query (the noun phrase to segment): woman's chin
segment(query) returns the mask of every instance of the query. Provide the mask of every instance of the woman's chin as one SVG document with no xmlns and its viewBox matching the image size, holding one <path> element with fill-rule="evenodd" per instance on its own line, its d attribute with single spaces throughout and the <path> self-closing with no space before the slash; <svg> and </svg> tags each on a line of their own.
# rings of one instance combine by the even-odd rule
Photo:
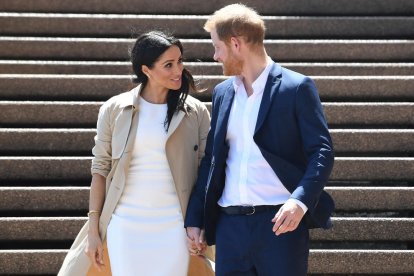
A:
<svg viewBox="0 0 414 276">
<path fill-rule="evenodd" d="M 177 84 L 172 84 L 169 88 L 169 89 L 174 90 L 179 90 L 181 87 L 181 82 Z"/>
</svg>

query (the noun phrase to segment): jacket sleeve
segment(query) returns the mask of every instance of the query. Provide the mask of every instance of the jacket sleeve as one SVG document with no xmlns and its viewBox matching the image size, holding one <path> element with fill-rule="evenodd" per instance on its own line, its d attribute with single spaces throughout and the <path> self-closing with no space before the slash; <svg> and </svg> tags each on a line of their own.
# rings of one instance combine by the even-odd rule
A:
<svg viewBox="0 0 414 276">
<path fill-rule="evenodd" d="M 94 139 L 95 145 L 92 150 L 93 157 L 92 161 L 91 170 L 91 175 L 96 173 L 101 175 L 107 177 L 111 169 L 112 155 L 111 141 L 112 139 L 112 133 L 110 125 L 110 109 L 106 102 L 100 109 L 99 112 L 97 124 L 97 133 Z"/>
<path fill-rule="evenodd" d="M 204 228 L 204 207 L 208 177 L 210 170 L 211 162 L 212 158 L 213 144 L 215 128 L 217 117 L 217 111 L 215 107 L 215 94 L 213 90 L 212 111 L 211 124 L 208 133 L 205 146 L 204 155 L 200 163 L 197 180 L 192 192 L 189 202 L 184 223 L 186 227 L 195 227 Z"/>
<path fill-rule="evenodd" d="M 333 167 L 334 159 L 333 147 L 326 120 L 323 113 L 323 109 L 321 104 L 315 84 L 310 78 L 306 77 L 298 87 L 296 93 L 296 113 L 303 149 L 306 155 L 307 161 L 307 165 L 306 170 L 296 189 L 292 193 L 291 197 L 300 201 L 306 205 L 312 213 L 319 199 L 321 193 L 328 180 Z"/>
<path fill-rule="evenodd" d="M 208 134 L 210 127 L 210 114 L 205 104 L 201 104 L 200 106 L 199 117 L 199 145 L 198 152 L 199 166 L 203 157 L 204 157 L 207 139 Z"/>
</svg>

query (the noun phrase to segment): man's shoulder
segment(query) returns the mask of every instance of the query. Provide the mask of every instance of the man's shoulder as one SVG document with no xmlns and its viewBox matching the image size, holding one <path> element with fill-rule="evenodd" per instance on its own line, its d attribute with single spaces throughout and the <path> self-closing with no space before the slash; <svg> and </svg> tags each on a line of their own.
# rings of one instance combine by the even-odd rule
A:
<svg viewBox="0 0 414 276">
<path fill-rule="evenodd" d="M 282 68 L 282 78 L 301 83 L 304 79 L 309 78 L 309 77 L 299 72 L 295 71 L 292 70 L 284 67 L 280 67 Z"/>
<path fill-rule="evenodd" d="M 214 91 L 215 96 L 219 96 L 224 94 L 227 90 L 233 86 L 233 82 L 235 77 L 233 76 L 221 82 L 215 86 Z"/>
<path fill-rule="evenodd" d="M 310 77 L 298 72 L 282 67 L 281 72 L 281 89 L 284 91 L 295 91 L 304 84 L 308 83 L 314 83 L 312 79 Z"/>
</svg>

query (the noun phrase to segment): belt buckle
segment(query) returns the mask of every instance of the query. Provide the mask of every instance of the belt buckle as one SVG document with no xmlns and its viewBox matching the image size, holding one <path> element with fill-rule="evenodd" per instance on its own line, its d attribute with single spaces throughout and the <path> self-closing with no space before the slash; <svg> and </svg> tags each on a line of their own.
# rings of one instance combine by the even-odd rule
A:
<svg viewBox="0 0 414 276">
<path fill-rule="evenodd" d="M 252 207 L 252 212 L 250 213 L 245 214 L 247 215 L 253 215 L 255 212 L 255 206 L 253 205 L 248 207 Z"/>
</svg>

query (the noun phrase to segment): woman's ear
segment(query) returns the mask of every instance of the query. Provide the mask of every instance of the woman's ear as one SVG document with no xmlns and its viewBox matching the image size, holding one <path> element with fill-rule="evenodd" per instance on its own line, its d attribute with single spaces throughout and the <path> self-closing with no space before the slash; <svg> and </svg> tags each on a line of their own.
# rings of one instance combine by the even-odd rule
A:
<svg viewBox="0 0 414 276">
<path fill-rule="evenodd" d="M 149 68 L 145 65 L 142 65 L 141 67 L 141 71 L 149 78 L 150 78 L 150 72 Z"/>
</svg>

